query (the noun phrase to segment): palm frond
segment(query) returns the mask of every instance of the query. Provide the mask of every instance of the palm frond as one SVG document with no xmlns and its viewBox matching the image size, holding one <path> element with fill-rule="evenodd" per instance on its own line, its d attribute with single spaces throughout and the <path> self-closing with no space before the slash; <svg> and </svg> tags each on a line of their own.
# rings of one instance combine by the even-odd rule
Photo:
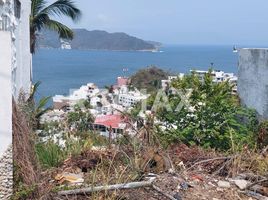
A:
<svg viewBox="0 0 268 200">
<path fill-rule="evenodd" d="M 49 107 L 50 108 L 46 108 L 42 110 L 39 110 L 39 112 L 37 112 L 35 116 L 36 118 L 37 119 L 38 119 L 43 115 L 49 111 L 50 111 L 53 109 Z"/>
<path fill-rule="evenodd" d="M 31 16 L 33 16 L 33 17 L 37 15 L 42 9 L 44 9 L 45 6 L 47 2 L 44 0 L 32 0 L 31 5 Z"/>
<path fill-rule="evenodd" d="M 45 23 L 46 28 L 47 28 L 54 31 L 58 32 L 60 38 L 67 39 L 71 40 L 71 38 L 72 40 L 74 35 L 72 30 L 63 24 L 61 24 L 61 23 L 54 20 L 48 20 L 46 24 Z"/>
<path fill-rule="evenodd" d="M 30 25 L 30 35 L 31 53 L 35 53 L 37 35 L 43 28 L 47 28 L 51 30 L 55 31 L 59 33 L 59 37 L 65 39 L 73 39 L 73 31 L 69 28 L 61 23 L 51 19 L 50 17 L 57 16 L 65 16 L 70 18 L 74 21 L 78 20 L 79 19 L 81 15 L 81 11 L 76 7 L 75 3 L 71 0 L 58 0 L 48 6 L 47 5 L 47 1 L 45 0 L 31 0 L 32 2 L 31 8 Z"/>
<path fill-rule="evenodd" d="M 44 110 L 44 108 L 47 104 L 51 98 L 51 96 L 47 96 L 49 97 L 44 97 L 41 99 L 36 107 L 36 110 L 39 112 L 43 110 Z"/>
<path fill-rule="evenodd" d="M 30 94 L 27 100 L 27 102 L 32 102 L 34 99 L 34 95 L 35 97 L 36 92 L 39 87 L 41 83 L 41 81 L 36 82 L 33 86 L 32 86 Z"/>
<path fill-rule="evenodd" d="M 39 14 L 35 17 L 32 19 L 31 27 L 34 27 L 35 30 L 40 31 L 50 19 L 48 15 L 44 13 L 41 13 Z"/>
<path fill-rule="evenodd" d="M 49 97 L 44 97 L 40 100 L 36 106 L 35 111 L 35 118 L 38 119 L 44 114 L 51 110 L 51 107 L 46 107 L 46 106 L 51 98 L 51 96 L 47 96 Z"/>
<path fill-rule="evenodd" d="M 57 0 L 57 1 L 53 3 L 47 7 L 42 10 L 41 13 L 45 13 L 49 15 L 55 15 L 60 16 L 65 15 L 63 16 L 69 17 L 73 20 L 78 20 L 81 16 L 81 12 L 76 6 L 72 0 Z"/>
</svg>

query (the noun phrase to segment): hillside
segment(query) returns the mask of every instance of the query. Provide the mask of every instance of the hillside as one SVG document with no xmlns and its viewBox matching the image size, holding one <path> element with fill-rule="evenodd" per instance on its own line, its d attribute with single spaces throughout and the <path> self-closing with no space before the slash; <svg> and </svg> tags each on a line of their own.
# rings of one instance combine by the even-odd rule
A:
<svg viewBox="0 0 268 200">
<path fill-rule="evenodd" d="M 125 33 L 109 33 L 105 31 L 96 30 L 92 31 L 89 31 L 85 29 L 73 29 L 75 36 L 72 41 L 67 41 L 71 46 L 72 49 L 89 50 L 115 50 L 138 51 L 148 51 L 155 50 L 159 47 L 160 43 L 156 42 L 148 42 L 138 38 L 128 35 Z M 38 43 L 39 47 L 44 48 L 61 48 L 62 42 L 58 37 L 57 33 L 50 31 L 45 31 L 40 34 Z"/>
<path fill-rule="evenodd" d="M 132 76 L 131 77 L 131 84 L 135 87 L 139 89 L 144 89 L 146 88 L 148 92 L 155 92 L 161 85 L 161 80 L 164 80 L 168 78 L 169 73 L 161 69 L 154 66 L 151 66 L 144 69 L 142 69 L 137 72 Z"/>
</svg>

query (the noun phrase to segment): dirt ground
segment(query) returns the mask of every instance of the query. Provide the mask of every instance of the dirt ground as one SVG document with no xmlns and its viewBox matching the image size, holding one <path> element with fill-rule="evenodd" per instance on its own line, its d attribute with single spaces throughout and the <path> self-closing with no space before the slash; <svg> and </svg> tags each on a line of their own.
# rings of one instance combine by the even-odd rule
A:
<svg viewBox="0 0 268 200">
<path fill-rule="evenodd" d="M 85 181 L 89 186 L 93 183 L 85 180 L 88 177 L 94 177 L 95 181 L 93 186 L 110 185 L 121 183 L 127 183 L 135 181 L 143 181 L 149 175 L 155 177 L 152 186 L 133 189 L 110 191 L 104 191 L 96 193 L 80 195 L 71 195 L 67 197 L 54 195 L 52 199 L 80 200 L 84 199 L 101 200 L 181 200 L 251 200 L 255 199 L 262 200 L 268 200 L 268 185 L 259 185 L 259 191 L 252 190 L 241 189 L 235 184 L 234 180 L 241 180 L 248 181 L 248 185 L 257 180 L 245 178 L 238 174 L 239 170 L 244 172 L 246 168 L 242 168 L 242 162 L 241 158 L 220 155 L 214 152 L 207 152 L 198 148 L 189 148 L 183 144 L 172 148 L 165 152 L 149 149 L 141 157 L 142 163 L 147 163 L 146 167 L 141 167 L 144 171 L 141 173 L 143 178 L 139 179 L 133 178 L 136 174 L 133 172 L 131 167 L 124 162 L 124 154 L 119 153 L 115 153 L 111 150 L 99 153 L 95 151 L 89 151 L 77 157 L 70 159 L 62 166 L 65 171 L 72 170 L 69 172 L 74 172 L 73 169 L 80 169 L 80 172 L 84 172 Z M 219 182 L 223 182 L 225 185 L 220 185 Z M 251 157 L 246 157 L 248 159 L 252 161 Z M 240 165 L 236 165 L 238 159 Z M 261 158 L 266 160 L 266 157 Z M 257 176 L 263 178 L 264 176 Z M 268 183 L 268 180 L 264 182 Z M 85 185 L 80 187 L 86 187 Z"/>
<path fill-rule="evenodd" d="M 199 180 L 195 178 L 188 182 L 190 186 L 183 188 L 180 186 L 185 182 L 180 177 L 168 174 L 159 175 L 155 183 L 156 186 L 166 193 L 170 194 L 172 196 L 177 198 L 174 199 L 193 200 L 247 200 L 251 198 L 238 192 L 238 189 L 234 186 L 230 186 L 232 187 L 226 189 L 218 187 L 216 181 L 217 179 L 209 180 L 213 178 L 204 177 L 202 176 L 203 180 Z M 124 195 L 126 199 L 133 200 L 170 200 L 158 192 L 153 189 L 149 188 L 144 189 L 140 189 L 135 191 L 129 191 Z M 198 177 L 201 175 L 197 176 Z"/>
</svg>

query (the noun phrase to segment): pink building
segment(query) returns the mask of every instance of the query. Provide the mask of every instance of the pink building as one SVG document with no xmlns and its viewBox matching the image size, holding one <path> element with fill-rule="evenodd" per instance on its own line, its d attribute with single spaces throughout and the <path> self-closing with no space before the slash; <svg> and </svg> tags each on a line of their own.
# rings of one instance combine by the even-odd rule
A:
<svg viewBox="0 0 268 200">
<path fill-rule="evenodd" d="M 130 80 L 126 77 L 118 77 L 117 80 L 117 86 L 120 87 L 128 84 L 128 80 Z"/>
</svg>

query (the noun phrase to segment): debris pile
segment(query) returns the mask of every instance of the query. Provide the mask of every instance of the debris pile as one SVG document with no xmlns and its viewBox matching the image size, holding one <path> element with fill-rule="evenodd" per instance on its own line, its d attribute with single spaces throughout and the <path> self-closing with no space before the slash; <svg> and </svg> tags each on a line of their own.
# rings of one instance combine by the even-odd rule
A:
<svg viewBox="0 0 268 200">
<path fill-rule="evenodd" d="M 195 200 L 204 199 L 223 200 L 221 199 L 240 200 L 253 199 L 264 200 L 268 199 L 268 177 L 251 173 L 245 173 L 245 168 L 241 169 L 241 173 L 230 173 L 232 166 L 236 166 L 237 160 L 241 160 L 241 156 L 224 156 L 214 152 L 207 152 L 198 148 L 190 148 L 184 145 L 174 146 L 167 151 L 151 147 L 143 148 L 142 153 L 137 159 L 139 171 L 134 166 L 135 159 L 130 159 L 130 152 L 124 153 L 117 149 L 91 150 L 83 152 L 81 155 L 72 157 L 65 161 L 61 169 L 63 172 L 54 177 L 59 185 L 77 186 L 66 190 L 61 189 L 55 194 L 55 198 L 68 199 L 84 199 L 85 195 L 89 199 L 121 199 L 148 199 Z M 89 181 L 89 177 L 94 177 L 95 182 Z M 226 173 L 217 173 L 224 169 Z"/>
</svg>

